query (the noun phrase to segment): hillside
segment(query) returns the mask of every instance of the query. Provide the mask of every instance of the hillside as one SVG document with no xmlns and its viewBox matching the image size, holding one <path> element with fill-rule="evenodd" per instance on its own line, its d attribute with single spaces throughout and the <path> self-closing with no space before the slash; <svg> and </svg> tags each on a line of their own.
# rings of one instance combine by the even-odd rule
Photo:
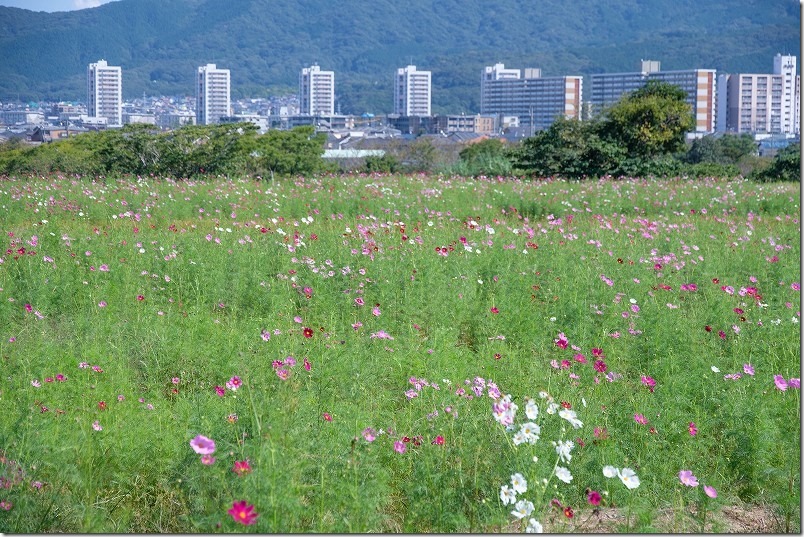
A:
<svg viewBox="0 0 804 537">
<path fill-rule="evenodd" d="M 228 0 L 122 0 L 95 8 L 63 13 L 41 13 L 0 6 L 0 100 L 84 100 L 86 64 L 102 58 L 123 68 L 124 96 L 192 94 L 195 68 L 209 62 L 232 70 L 233 96 L 256 96 L 297 91 L 299 69 L 314 62 L 336 72 L 337 101 L 343 113 L 389 113 L 392 101 L 392 76 L 395 69 L 411 62 L 433 73 L 433 108 L 436 113 L 476 112 L 479 108 L 479 74 L 483 67 L 500 61 L 511 67 L 541 67 L 544 77 L 634 70 L 641 58 L 661 60 L 663 69 L 713 68 L 725 72 L 770 72 L 774 53 L 798 53 L 800 16 L 798 3 L 769 0 L 581 0 L 572 3 L 558 0 L 408 0 L 405 4 L 389 0 Z"/>
</svg>

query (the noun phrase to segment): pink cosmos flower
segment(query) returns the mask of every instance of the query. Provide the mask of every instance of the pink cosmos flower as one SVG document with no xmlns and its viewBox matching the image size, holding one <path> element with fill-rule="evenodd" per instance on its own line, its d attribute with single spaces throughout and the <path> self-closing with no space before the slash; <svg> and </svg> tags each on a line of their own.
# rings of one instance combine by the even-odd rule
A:
<svg viewBox="0 0 804 537">
<path fill-rule="evenodd" d="M 212 465 L 217 460 L 213 456 L 209 454 L 206 454 L 201 457 L 201 463 L 205 465 Z"/>
<path fill-rule="evenodd" d="M 225 391 L 223 387 L 219 386 L 215 386 L 215 389 L 214 387 L 216 394 L 220 397 L 224 397 L 225 395 Z"/>
<path fill-rule="evenodd" d="M 252 467 L 247 459 L 242 461 L 235 461 L 234 463 L 233 472 L 242 477 L 247 474 L 252 472 Z"/>
<path fill-rule="evenodd" d="M 800 379 L 798 378 L 790 378 L 788 381 L 788 387 L 792 388 L 793 389 L 800 389 Z"/>
<path fill-rule="evenodd" d="M 607 366 L 603 360 L 596 360 L 594 363 L 594 369 L 599 372 L 603 373 L 607 370 Z"/>
<path fill-rule="evenodd" d="M 643 425 L 648 423 L 648 421 L 646 417 L 642 414 L 634 414 L 633 418 L 638 424 L 642 424 Z"/>
<path fill-rule="evenodd" d="M 331 422 L 333 419 L 330 413 L 326 412 L 325 411 L 322 415 L 323 419 L 328 422 Z"/>
<path fill-rule="evenodd" d="M 782 391 L 786 391 L 788 387 L 788 383 L 787 382 L 782 375 L 775 375 L 774 378 L 774 382 L 777 389 Z"/>
<path fill-rule="evenodd" d="M 363 430 L 362 435 L 367 442 L 373 442 L 376 438 L 376 433 L 374 429 L 370 427 L 367 427 L 367 428 Z"/>
<path fill-rule="evenodd" d="M 695 423 L 694 422 L 690 422 L 688 428 L 689 433 L 692 437 L 696 435 L 698 431 Z"/>
<path fill-rule="evenodd" d="M 394 338 L 389 334 L 383 330 L 379 330 L 378 332 L 373 333 L 370 335 L 370 339 L 382 339 L 393 340 Z"/>
<path fill-rule="evenodd" d="M 560 348 L 562 349 L 566 349 L 568 345 L 568 340 L 565 335 L 564 333 L 559 333 L 557 339 L 554 340 L 555 345 Z"/>
<path fill-rule="evenodd" d="M 588 493 L 587 497 L 588 503 L 594 506 L 598 506 L 601 502 L 602 499 L 600 493 L 596 491 L 593 490 Z"/>
<path fill-rule="evenodd" d="M 100 431 L 104 428 L 99 424 L 99 421 L 97 420 L 93 422 L 92 427 L 95 431 Z"/>
<path fill-rule="evenodd" d="M 653 393 L 656 385 L 656 382 L 652 377 L 643 375 L 641 378 L 641 383 L 647 387 L 648 387 L 650 392 Z"/>
<path fill-rule="evenodd" d="M 381 311 L 379 307 L 375 306 L 372 310 L 372 314 L 377 317 L 381 315 Z"/>
<path fill-rule="evenodd" d="M 394 442 L 394 450 L 400 454 L 404 454 L 406 450 L 406 448 L 405 443 L 399 440 L 398 440 Z"/>
<path fill-rule="evenodd" d="M 444 445 L 444 443 L 445 441 L 443 436 L 441 435 L 437 435 L 433 441 L 431 443 L 434 445 Z"/>
<path fill-rule="evenodd" d="M 708 485 L 704 485 L 703 489 L 707 496 L 711 498 L 717 498 L 717 492 L 715 488 Z"/>
<path fill-rule="evenodd" d="M 308 358 L 305 357 L 303 361 L 304 370 L 309 371 L 311 370 L 311 364 L 308 359 Z"/>
<path fill-rule="evenodd" d="M 751 376 L 754 376 L 755 372 L 755 371 L 754 367 L 749 363 L 745 363 L 747 364 L 744 364 L 743 369 L 744 373 Z"/>
<path fill-rule="evenodd" d="M 259 515 L 254 511 L 254 505 L 248 505 L 246 501 L 237 501 L 233 503 L 232 508 L 227 511 L 235 521 L 244 525 L 251 525 L 256 523 L 256 520 Z"/>
<path fill-rule="evenodd" d="M 242 385 L 242 381 L 240 377 L 235 375 L 236 376 L 231 377 L 229 381 L 226 383 L 226 387 L 231 390 L 235 391 Z"/>
<path fill-rule="evenodd" d="M 203 455 L 210 455 L 214 453 L 216 448 L 215 443 L 212 439 L 199 434 L 189 442 L 192 448 L 196 453 Z"/>
<path fill-rule="evenodd" d="M 699 484 L 697 480 L 697 477 L 693 475 L 692 471 L 688 470 L 683 470 L 679 472 L 679 478 L 682 484 L 692 487 L 697 487 Z"/>
<path fill-rule="evenodd" d="M 356 299 L 355 297 L 354 303 L 358 306 L 363 306 L 364 304 L 365 303 L 363 298 L 361 297 L 357 297 Z"/>
</svg>

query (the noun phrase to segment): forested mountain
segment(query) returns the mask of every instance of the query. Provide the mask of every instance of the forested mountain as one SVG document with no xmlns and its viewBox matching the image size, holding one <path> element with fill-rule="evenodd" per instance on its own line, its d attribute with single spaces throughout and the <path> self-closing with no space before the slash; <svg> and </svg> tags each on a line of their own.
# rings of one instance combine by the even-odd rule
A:
<svg viewBox="0 0 804 537">
<path fill-rule="evenodd" d="M 479 112 L 479 80 L 482 67 L 502 61 L 508 67 L 540 67 L 544 77 L 637 70 L 640 58 L 660 60 L 662 69 L 714 68 L 721 72 L 771 72 L 776 52 L 798 54 L 800 39 L 800 5 L 792 0 L 405 0 L 122 0 L 95 8 L 50 14 L 0 6 L 0 100 L 85 100 L 87 64 L 102 59 L 123 68 L 124 98 L 142 95 L 193 95 L 196 67 L 210 62 L 231 70 L 233 97 L 296 92 L 299 69 L 314 63 L 336 72 L 336 100 L 342 113 L 386 113 L 392 110 L 394 70 L 413 62 L 419 69 L 433 71 L 433 113 Z"/>
</svg>

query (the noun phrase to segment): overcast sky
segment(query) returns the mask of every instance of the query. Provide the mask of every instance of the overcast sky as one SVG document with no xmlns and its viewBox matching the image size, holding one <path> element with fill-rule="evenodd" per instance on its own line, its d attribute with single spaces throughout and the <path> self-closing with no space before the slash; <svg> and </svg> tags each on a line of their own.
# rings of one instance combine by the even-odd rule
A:
<svg viewBox="0 0 804 537">
<path fill-rule="evenodd" d="M 0 0 L 0 6 L 15 7 L 38 11 L 54 12 L 57 11 L 70 11 L 80 9 L 96 7 L 114 0 Z"/>
</svg>

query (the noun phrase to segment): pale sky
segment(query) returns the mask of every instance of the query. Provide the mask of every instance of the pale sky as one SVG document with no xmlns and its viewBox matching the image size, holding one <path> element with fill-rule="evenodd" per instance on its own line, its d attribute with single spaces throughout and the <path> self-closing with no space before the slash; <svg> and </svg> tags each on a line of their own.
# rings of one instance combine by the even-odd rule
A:
<svg viewBox="0 0 804 537">
<path fill-rule="evenodd" d="M 38 11 L 54 12 L 57 11 L 68 11 L 96 7 L 114 0 L 0 0 L 0 6 L 14 7 Z"/>
</svg>

